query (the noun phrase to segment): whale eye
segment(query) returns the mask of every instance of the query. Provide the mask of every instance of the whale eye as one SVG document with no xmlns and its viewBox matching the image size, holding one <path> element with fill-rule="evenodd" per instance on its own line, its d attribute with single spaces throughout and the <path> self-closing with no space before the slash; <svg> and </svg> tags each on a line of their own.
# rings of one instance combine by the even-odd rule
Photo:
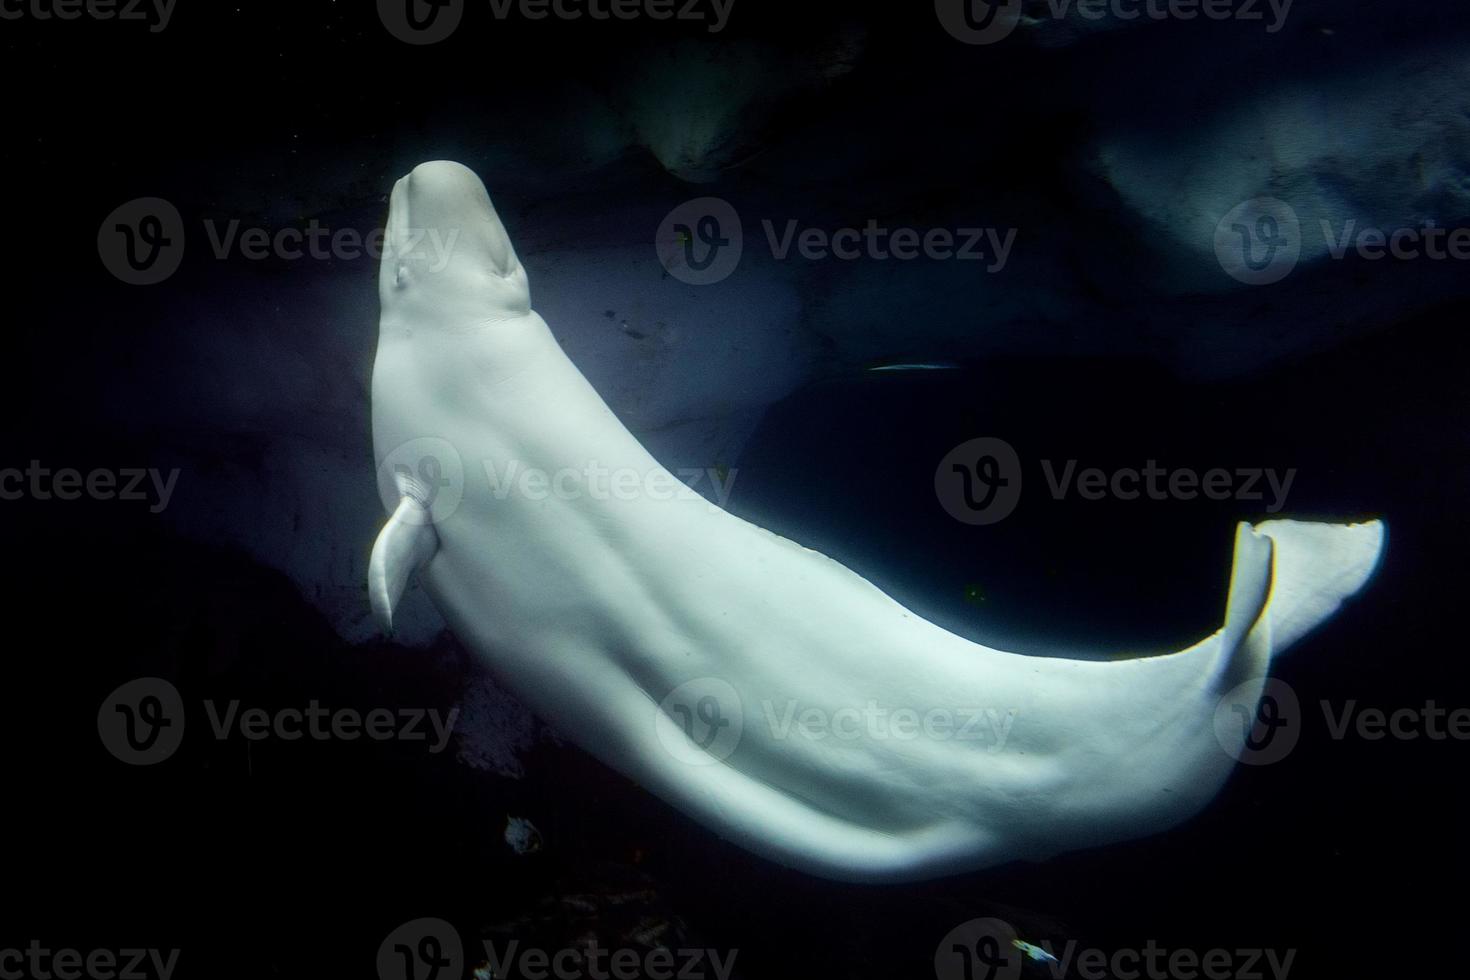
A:
<svg viewBox="0 0 1470 980">
<path fill-rule="evenodd" d="M 401 262 L 397 264 L 395 275 L 395 286 L 400 289 L 406 287 L 409 278 L 407 265 Z"/>
</svg>

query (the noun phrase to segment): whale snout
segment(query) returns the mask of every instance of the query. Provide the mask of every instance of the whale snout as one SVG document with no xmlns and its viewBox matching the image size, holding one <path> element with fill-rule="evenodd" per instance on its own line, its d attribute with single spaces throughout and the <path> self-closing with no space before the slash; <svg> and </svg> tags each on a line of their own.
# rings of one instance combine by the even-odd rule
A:
<svg viewBox="0 0 1470 980">
<path fill-rule="evenodd" d="M 411 287 L 422 293 L 416 300 L 438 302 L 461 313 L 467 300 L 484 306 L 471 314 L 489 318 L 529 312 L 529 291 L 523 271 L 506 230 L 481 179 L 471 169 L 449 160 L 422 163 L 397 182 L 391 195 L 381 280 L 385 306 Z"/>
</svg>

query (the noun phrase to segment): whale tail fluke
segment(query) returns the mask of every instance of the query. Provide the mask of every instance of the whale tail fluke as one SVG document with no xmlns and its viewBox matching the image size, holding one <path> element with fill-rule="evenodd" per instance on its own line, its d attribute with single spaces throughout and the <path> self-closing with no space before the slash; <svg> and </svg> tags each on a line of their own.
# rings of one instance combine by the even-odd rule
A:
<svg viewBox="0 0 1470 980">
<path fill-rule="evenodd" d="M 1284 650 L 1331 616 L 1370 580 L 1381 559 L 1388 534 L 1384 522 L 1377 520 L 1356 524 L 1313 523 L 1291 520 L 1273 520 L 1254 525 L 1254 534 L 1270 538 L 1272 556 L 1269 594 L 1263 612 L 1269 619 L 1270 643 L 1274 653 Z"/>
</svg>

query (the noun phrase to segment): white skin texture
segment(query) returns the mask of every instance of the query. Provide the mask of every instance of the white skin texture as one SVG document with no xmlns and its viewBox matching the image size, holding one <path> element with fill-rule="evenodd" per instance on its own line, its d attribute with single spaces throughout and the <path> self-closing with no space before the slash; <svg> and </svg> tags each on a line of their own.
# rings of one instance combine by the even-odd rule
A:
<svg viewBox="0 0 1470 980">
<path fill-rule="evenodd" d="M 567 737 L 724 837 L 768 858 L 821 876 L 864 881 L 926 878 L 1146 835 L 1176 824 L 1206 805 L 1228 777 L 1246 732 L 1217 737 L 1216 709 L 1254 717 L 1271 656 L 1327 617 L 1371 576 L 1385 538 L 1382 524 L 1338 525 L 1278 521 L 1239 527 L 1225 626 L 1184 651 L 1164 656 L 1090 661 L 1017 655 L 980 646 L 921 619 L 841 564 L 687 494 L 597 493 L 569 478 L 554 493 L 496 492 L 486 470 L 585 471 L 588 466 L 675 482 L 631 435 L 569 360 L 531 305 L 527 277 L 479 178 L 458 163 L 424 163 L 394 187 L 381 280 L 382 318 L 372 385 L 373 434 L 385 507 L 396 515 L 375 547 L 371 585 L 376 614 L 386 624 L 412 572 L 460 640 L 488 662 L 498 678 Z M 425 472 L 416 440 L 435 440 L 439 468 Z M 455 492 L 439 495 L 423 475 L 457 475 Z M 887 723 L 866 721 L 876 707 Z"/>
</svg>

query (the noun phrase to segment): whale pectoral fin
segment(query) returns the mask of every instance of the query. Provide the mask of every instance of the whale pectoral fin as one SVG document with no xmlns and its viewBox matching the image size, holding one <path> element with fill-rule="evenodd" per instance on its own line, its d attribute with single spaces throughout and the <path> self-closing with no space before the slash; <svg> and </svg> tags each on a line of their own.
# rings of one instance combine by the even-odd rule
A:
<svg viewBox="0 0 1470 980">
<path fill-rule="evenodd" d="M 429 561 L 437 551 L 439 545 L 438 536 L 423 505 L 414 498 L 405 496 L 377 538 L 371 554 L 368 575 L 368 589 L 374 619 L 385 634 L 393 633 L 393 613 L 401 600 L 411 573 Z"/>
</svg>

